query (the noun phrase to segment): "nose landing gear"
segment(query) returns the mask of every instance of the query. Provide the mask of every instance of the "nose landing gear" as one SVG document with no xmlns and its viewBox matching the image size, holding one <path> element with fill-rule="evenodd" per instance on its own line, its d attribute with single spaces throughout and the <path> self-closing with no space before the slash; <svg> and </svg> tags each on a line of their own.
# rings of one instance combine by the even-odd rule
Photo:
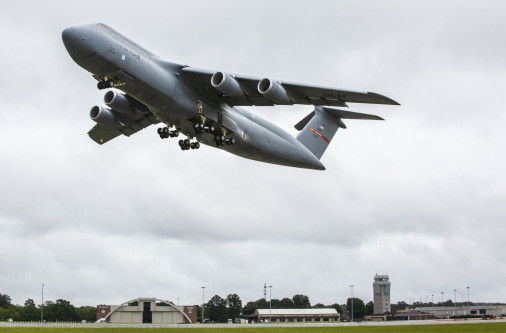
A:
<svg viewBox="0 0 506 333">
<path fill-rule="evenodd" d="M 124 85 L 126 84 L 125 82 L 120 80 L 114 76 L 108 75 L 109 76 L 105 76 L 99 77 L 101 78 L 95 77 L 100 80 L 97 84 L 97 87 L 99 90 L 111 88 L 118 86 Z"/>
</svg>

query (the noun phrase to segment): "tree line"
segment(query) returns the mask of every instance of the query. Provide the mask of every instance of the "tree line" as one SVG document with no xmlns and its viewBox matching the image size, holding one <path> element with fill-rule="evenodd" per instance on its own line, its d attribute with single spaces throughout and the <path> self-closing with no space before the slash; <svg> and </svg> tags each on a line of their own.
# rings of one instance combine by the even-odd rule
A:
<svg viewBox="0 0 506 333">
<path fill-rule="evenodd" d="M 96 307 L 90 306 L 74 307 L 68 300 L 58 299 L 56 302 L 48 301 L 44 303 L 43 312 L 44 320 L 50 322 L 62 321 L 69 322 L 75 321 L 76 322 L 84 320 L 91 322 L 96 321 Z M 33 299 L 29 299 L 25 301 L 23 306 L 12 304 L 12 300 L 10 296 L 5 294 L 0 294 L 0 321 L 4 321 L 10 318 L 16 321 L 41 321 L 42 307 L 35 304 Z"/>
<path fill-rule="evenodd" d="M 225 297 L 214 295 L 204 306 L 204 319 L 213 322 L 226 322 L 230 319 L 236 320 L 242 315 L 252 315 L 258 309 L 269 309 L 271 305 L 273 309 L 310 308 L 334 308 L 342 315 L 351 315 L 353 302 L 353 313 L 354 319 L 360 319 L 367 315 L 374 315 L 374 305 L 372 301 L 365 304 L 360 298 L 348 298 L 346 304 L 335 303 L 328 305 L 320 303 L 312 305 L 307 295 L 297 294 L 290 298 L 272 299 L 270 303 L 264 298 L 248 302 L 244 305 L 240 297 L 236 294 L 230 294 Z M 75 307 L 68 300 L 58 299 L 54 302 L 46 301 L 43 308 L 44 320 L 49 322 L 62 321 L 74 321 L 78 322 L 84 320 L 91 322 L 96 321 L 96 306 L 88 306 Z M 11 296 L 0 293 L 0 322 L 11 318 L 16 321 L 41 321 L 41 305 L 36 305 L 33 299 L 26 300 L 23 306 L 12 304 Z M 415 302 L 411 304 L 401 301 L 391 305 L 391 312 L 395 313 L 400 310 L 418 307 L 443 306 L 455 306 L 454 302 L 448 300 L 442 303 L 430 303 Z M 198 313 L 199 321 L 202 321 L 202 307 L 198 305 Z M 456 306 L 467 305 L 467 302 L 459 302 Z"/>
<path fill-rule="evenodd" d="M 295 308 L 299 309 L 304 308 L 334 308 L 342 315 L 350 314 L 352 307 L 351 297 L 348 299 L 346 304 L 339 304 L 337 303 L 326 305 L 319 303 L 311 305 L 308 295 L 297 294 L 290 298 L 286 297 L 281 299 L 273 299 L 269 302 L 266 298 L 261 298 L 257 300 L 248 302 L 243 307 L 240 297 L 236 294 L 231 294 L 224 298 L 218 295 L 213 296 L 208 302 L 204 304 L 204 319 L 213 322 L 225 322 L 229 319 L 236 320 L 242 315 L 246 316 L 254 314 L 257 309 L 290 309 Z M 372 315 L 374 311 L 374 306 L 372 301 L 365 304 L 361 299 L 353 297 L 353 308 L 354 318 L 358 319 L 368 315 Z M 202 309 L 199 307 L 198 315 L 201 321 L 202 315 Z"/>
</svg>

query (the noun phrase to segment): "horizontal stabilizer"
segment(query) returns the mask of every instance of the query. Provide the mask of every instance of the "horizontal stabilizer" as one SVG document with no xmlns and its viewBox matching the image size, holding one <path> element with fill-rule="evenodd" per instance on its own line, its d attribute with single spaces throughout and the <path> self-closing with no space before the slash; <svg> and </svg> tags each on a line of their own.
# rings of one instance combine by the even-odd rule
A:
<svg viewBox="0 0 506 333">
<path fill-rule="evenodd" d="M 355 119 L 378 120 L 385 120 L 379 116 L 348 111 L 321 106 L 316 106 L 314 111 L 312 112 L 294 126 L 300 132 L 296 139 L 298 140 L 319 159 L 320 159 L 337 131 L 340 128 L 347 128 L 342 119 Z"/>
<path fill-rule="evenodd" d="M 379 116 L 373 115 L 360 113 L 356 112 L 348 111 L 326 107 L 319 107 L 325 112 L 335 117 L 342 119 L 354 119 L 375 120 L 385 120 Z"/>
</svg>

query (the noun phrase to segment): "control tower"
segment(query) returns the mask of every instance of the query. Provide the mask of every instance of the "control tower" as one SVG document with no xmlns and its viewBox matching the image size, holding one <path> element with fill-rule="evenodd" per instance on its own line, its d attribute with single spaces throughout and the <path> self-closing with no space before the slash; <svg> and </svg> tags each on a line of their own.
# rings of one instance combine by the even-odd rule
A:
<svg viewBox="0 0 506 333">
<path fill-rule="evenodd" d="M 373 288 L 374 298 L 374 314 L 383 314 L 388 311 L 389 312 L 391 311 L 390 302 L 390 287 L 391 283 L 389 281 L 389 275 L 380 275 L 376 274 L 374 278 Z"/>
</svg>

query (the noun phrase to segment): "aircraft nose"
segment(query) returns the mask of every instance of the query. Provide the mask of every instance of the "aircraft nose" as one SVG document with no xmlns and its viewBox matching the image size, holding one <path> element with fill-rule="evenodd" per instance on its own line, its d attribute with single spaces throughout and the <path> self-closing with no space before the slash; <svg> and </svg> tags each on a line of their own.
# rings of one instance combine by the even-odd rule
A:
<svg viewBox="0 0 506 333">
<path fill-rule="evenodd" d="M 88 40 L 86 32 L 84 30 L 77 27 L 70 27 L 63 30 L 62 35 L 62 39 L 65 46 L 68 52 L 73 59 L 79 59 L 87 57 L 94 53 L 91 49 L 90 44 Z"/>
</svg>

